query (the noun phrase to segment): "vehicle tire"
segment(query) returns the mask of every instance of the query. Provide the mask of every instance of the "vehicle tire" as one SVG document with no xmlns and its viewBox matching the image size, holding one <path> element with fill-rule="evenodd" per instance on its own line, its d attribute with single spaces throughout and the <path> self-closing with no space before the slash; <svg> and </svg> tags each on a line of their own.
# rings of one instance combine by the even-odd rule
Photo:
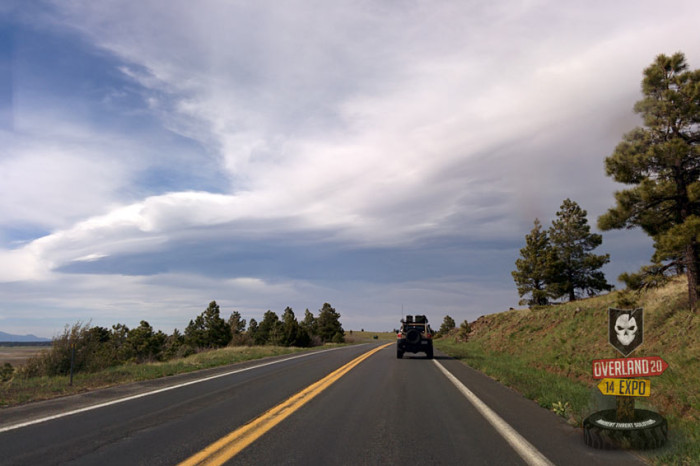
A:
<svg viewBox="0 0 700 466">
<path fill-rule="evenodd" d="M 403 357 L 403 352 L 399 350 L 397 350 L 397 358 L 400 359 Z"/>
<path fill-rule="evenodd" d="M 426 351 L 426 355 L 428 359 L 433 359 L 433 349 L 432 347 L 427 350 Z"/>
<path fill-rule="evenodd" d="M 421 335 L 420 331 L 415 329 L 410 329 L 406 336 L 406 340 L 409 344 L 414 345 L 416 345 L 420 343 L 421 339 Z"/>
<path fill-rule="evenodd" d="M 661 447 L 667 442 L 668 428 L 666 419 L 657 413 L 646 410 L 635 410 L 635 418 L 633 422 L 625 423 L 616 423 L 616 410 L 611 409 L 594 413 L 585 419 L 583 423 L 584 435 L 584 443 L 592 448 L 603 449 L 630 448 L 635 449 L 652 449 Z"/>
</svg>

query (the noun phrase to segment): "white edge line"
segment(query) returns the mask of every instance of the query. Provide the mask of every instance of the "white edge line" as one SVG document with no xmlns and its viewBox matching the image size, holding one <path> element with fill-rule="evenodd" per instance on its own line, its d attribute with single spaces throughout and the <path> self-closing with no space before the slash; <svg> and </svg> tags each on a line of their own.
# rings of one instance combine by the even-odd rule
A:
<svg viewBox="0 0 700 466">
<path fill-rule="evenodd" d="M 443 373 L 472 404 L 511 446 L 528 465 L 535 466 L 554 466 L 554 464 L 550 461 L 540 452 L 497 414 L 492 410 L 460 381 L 441 364 L 436 360 L 432 360 Z"/>
<path fill-rule="evenodd" d="M 53 415 L 0 428 L 0 433 L 18 429 L 33 425 L 80 413 L 98 409 L 152 395 L 219 378 L 260 368 L 292 360 L 317 354 L 341 349 L 346 347 L 338 347 L 325 350 L 310 352 L 282 359 L 219 374 L 155 390 L 130 396 L 69 411 Z"/>
</svg>

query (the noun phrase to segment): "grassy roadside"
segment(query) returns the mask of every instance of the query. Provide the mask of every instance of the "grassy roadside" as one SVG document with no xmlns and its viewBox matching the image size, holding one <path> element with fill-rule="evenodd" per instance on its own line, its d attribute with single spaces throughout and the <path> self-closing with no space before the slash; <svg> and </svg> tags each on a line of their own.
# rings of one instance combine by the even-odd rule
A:
<svg viewBox="0 0 700 466">
<path fill-rule="evenodd" d="M 371 341 L 396 341 L 396 334 L 392 332 L 381 332 L 359 331 L 347 331 L 345 334 L 345 342 L 351 344 L 366 342 Z"/>
<path fill-rule="evenodd" d="M 69 376 L 20 378 L 15 376 L 10 382 L 0 383 L 0 407 L 7 407 L 29 402 L 49 399 L 132 382 L 155 379 L 167 376 L 268 357 L 308 351 L 313 348 L 302 348 L 266 346 L 240 347 L 229 347 L 195 354 L 182 359 L 142 364 L 130 364 L 114 367 L 94 373 L 78 373 L 74 375 L 73 386 L 69 386 Z"/>
<path fill-rule="evenodd" d="M 471 324 L 472 329 L 467 342 L 458 342 L 453 335 L 436 340 L 436 347 L 509 386 L 548 409 L 555 411 L 574 425 L 581 425 L 583 419 L 592 412 L 614 406 L 614 398 L 601 395 L 592 376 L 590 363 L 594 359 L 619 357 L 619 353 L 608 344 L 607 325 L 607 308 L 612 307 L 631 308 L 630 303 L 619 301 L 628 298 L 617 292 L 608 295 L 556 306 L 511 311 L 482 317 Z M 638 407 L 657 411 L 666 417 L 669 423 L 669 442 L 665 448 L 642 453 L 654 464 L 700 464 L 700 400 L 697 393 L 700 382 L 700 316 L 688 310 L 685 283 L 677 281 L 662 289 L 651 291 L 635 297 L 634 305 L 645 309 L 645 341 L 632 356 L 661 356 L 671 365 L 662 376 L 651 378 L 652 397 L 636 403 Z"/>
<path fill-rule="evenodd" d="M 303 348 L 272 346 L 237 346 L 202 352 L 183 358 L 166 361 L 141 364 L 128 364 L 113 367 L 94 373 L 74 373 L 73 386 L 69 386 L 69 376 L 39 377 L 23 378 L 17 375 L 9 382 L 0 382 L 0 408 L 13 406 L 29 402 L 45 400 L 138 381 L 151 380 L 163 377 L 268 357 L 314 350 L 319 348 Z M 356 344 L 375 341 L 395 340 L 395 333 L 388 332 L 349 331 L 346 335 L 346 344 Z M 20 365 L 26 358 L 35 354 L 39 350 L 32 348 L 23 359 L 21 354 L 11 361 Z M 325 347 L 343 346 L 341 344 L 329 344 Z M 8 351 L 8 357 L 15 354 Z"/>
</svg>

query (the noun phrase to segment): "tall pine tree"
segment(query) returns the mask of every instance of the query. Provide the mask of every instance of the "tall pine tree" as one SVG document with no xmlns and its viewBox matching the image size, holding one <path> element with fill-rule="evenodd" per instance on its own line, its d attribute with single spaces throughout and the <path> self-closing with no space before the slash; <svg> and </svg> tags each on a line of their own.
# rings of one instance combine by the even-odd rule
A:
<svg viewBox="0 0 700 466">
<path fill-rule="evenodd" d="M 525 236 L 526 246 L 520 250 L 521 257 L 515 261 L 516 269 L 512 273 L 520 297 L 530 294 L 530 298 L 521 300 L 519 304 L 538 305 L 547 305 L 550 297 L 557 297 L 558 293 L 555 286 L 557 267 L 556 253 L 551 246 L 547 232 L 543 230 L 539 219 L 535 219 L 533 228 L 529 234 Z"/>
<path fill-rule="evenodd" d="M 232 336 L 230 327 L 224 319 L 220 317 L 220 308 L 216 301 L 212 301 L 204 312 L 203 312 L 193 320 L 191 320 L 185 330 L 185 339 L 187 343 L 194 347 L 204 348 L 213 347 L 222 347 L 227 345 L 231 340 Z"/>
<path fill-rule="evenodd" d="M 606 280 L 603 272 L 599 270 L 609 261 L 609 254 L 597 255 L 590 252 L 602 244 L 602 236 L 591 232 L 588 224 L 587 213 L 574 201 L 567 199 L 563 202 L 549 231 L 549 236 L 552 246 L 556 252 L 559 269 L 556 281 L 558 290 L 560 296 L 568 296 L 569 301 L 573 301 L 582 295 L 578 290 L 590 296 L 594 295 L 603 290 L 609 291 L 613 288 Z"/>
<path fill-rule="evenodd" d="M 615 193 L 617 205 L 598 219 L 598 226 L 604 230 L 640 227 L 653 238 L 656 250 L 653 258 L 654 266 L 644 268 L 636 279 L 637 283 L 657 281 L 659 275 L 670 269 L 686 270 L 690 307 L 696 310 L 698 297 L 698 277 L 700 266 L 700 70 L 690 71 L 682 52 L 671 56 L 659 55 L 651 65 L 645 69 L 642 84 L 643 99 L 636 103 L 634 110 L 643 116 L 644 127 L 639 127 L 624 136 L 612 155 L 605 159 L 606 173 L 616 181 L 633 187 Z"/>
<path fill-rule="evenodd" d="M 328 303 L 324 303 L 323 308 L 319 311 L 319 315 L 316 320 L 317 332 L 323 342 L 328 342 L 330 341 L 340 343 L 344 342 L 344 331 L 340 322 L 341 315 Z"/>
</svg>

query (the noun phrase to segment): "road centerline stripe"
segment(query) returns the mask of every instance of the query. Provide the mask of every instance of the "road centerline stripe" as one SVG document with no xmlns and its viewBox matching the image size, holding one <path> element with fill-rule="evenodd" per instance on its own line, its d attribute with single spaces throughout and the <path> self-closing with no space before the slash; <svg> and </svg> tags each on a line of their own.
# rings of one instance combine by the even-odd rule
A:
<svg viewBox="0 0 700 466">
<path fill-rule="evenodd" d="M 211 465 L 220 465 L 229 460 L 318 395 L 362 362 L 377 352 L 391 345 L 390 343 L 373 349 L 363 354 L 321 379 L 272 408 L 257 418 L 242 426 L 218 440 L 199 452 L 182 462 L 178 466 Z"/>
<path fill-rule="evenodd" d="M 554 464 L 548 459 L 489 407 L 441 364 L 436 360 L 433 361 L 441 371 L 496 430 L 511 446 L 526 463 L 531 466 L 554 466 Z"/>
</svg>

